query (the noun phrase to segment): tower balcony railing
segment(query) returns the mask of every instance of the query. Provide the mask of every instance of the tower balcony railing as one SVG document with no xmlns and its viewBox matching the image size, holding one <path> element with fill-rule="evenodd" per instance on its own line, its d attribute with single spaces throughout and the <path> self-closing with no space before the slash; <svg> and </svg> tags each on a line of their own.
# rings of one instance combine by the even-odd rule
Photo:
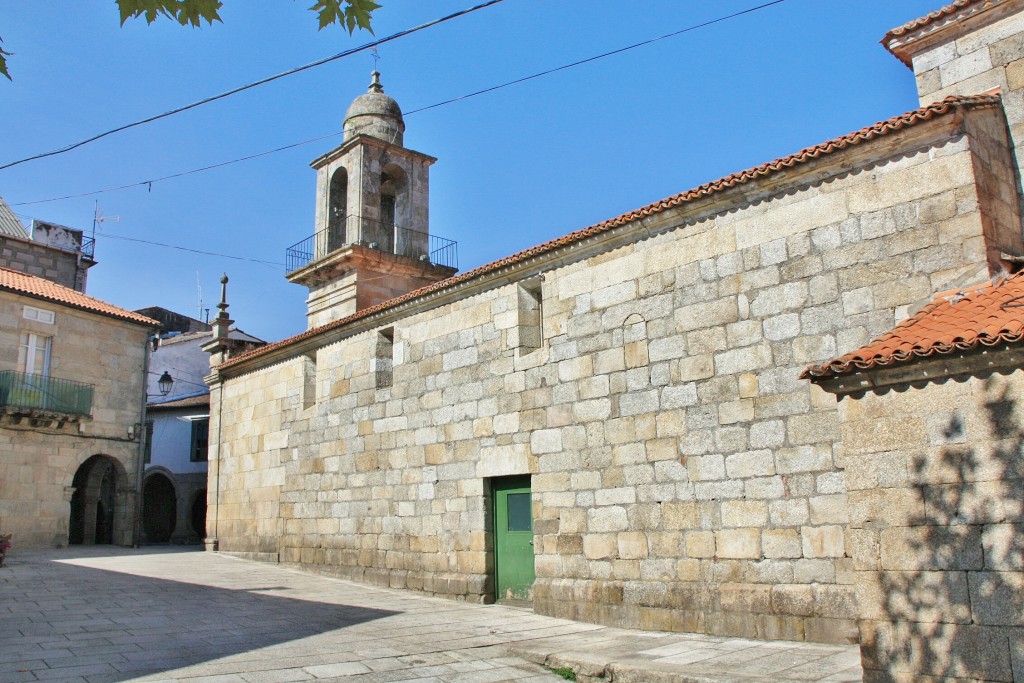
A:
<svg viewBox="0 0 1024 683">
<path fill-rule="evenodd" d="M 29 374 L 13 371 L 0 371 L 0 409 L 7 411 L 36 411 L 74 416 L 87 417 L 91 412 L 94 390 L 93 385 L 66 379 L 60 379 L 38 374 Z"/>
<path fill-rule="evenodd" d="M 440 236 L 386 224 L 379 221 L 354 215 L 350 215 L 341 221 L 287 248 L 286 253 L 286 272 L 290 273 L 345 247 L 357 245 L 423 261 L 433 265 L 457 269 L 457 242 Z"/>
</svg>

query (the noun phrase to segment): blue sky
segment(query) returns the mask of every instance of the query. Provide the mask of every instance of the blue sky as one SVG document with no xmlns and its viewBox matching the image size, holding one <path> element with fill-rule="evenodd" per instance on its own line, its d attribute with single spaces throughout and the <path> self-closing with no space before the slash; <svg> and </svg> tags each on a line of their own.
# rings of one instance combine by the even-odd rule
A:
<svg viewBox="0 0 1024 683">
<path fill-rule="evenodd" d="M 878 45 L 885 31 L 940 7 L 940 0 L 787 0 L 779 5 L 550 76 L 406 117 L 405 146 L 439 158 L 431 172 L 431 232 L 458 241 L 460 269 L 466 270 L 744 168 L 755 165 L 917 107 L 913 73 Z M 359 54 L 97 142 L 69 153 L 0 171 L 0 195 L 20 214 L 91 231 L 94 202 L 121 222 L 102 224 L 87 293 L 128 308 L 156 305 L 197 316 L 197 272 L 205 307 L 215 308 L 220 272 L 228 272 L 230 312 L 240 328 L 271 341 L 305 330 L 305 289 L 284 280 L 284 249 L 313 233 L 315 175 L 307 163 L 339 144 L 341 135 L 250 161 L 151 185 L 68 200 L 22 204 L 152 179 L 339 132 L 347 105 L 367 88 L 373 59 Z M 51 149 L 367 42 L 373 37 L 332 27 L 318 33 L 308 2 L 225 0 L 224 23 L 194 31 L 166 22 L 150 26 L 137 21 L 120 28 L 114 2 L 41 3 L 25 0 L 0 4 L 0 27 L 14 82 L 0 82 L 0 164 Z M 700 3 L 677 0 L 509 0 L 379 48 L 384 89 L 408 111 L 756 6 L 759 0 Z M 470 0 L 384 0 L 374 22 L 380 37 L 475 4 Z M 231 255 L 245 260 L 198 254 L 119 238 L 130 238 Z"/>
</svg>

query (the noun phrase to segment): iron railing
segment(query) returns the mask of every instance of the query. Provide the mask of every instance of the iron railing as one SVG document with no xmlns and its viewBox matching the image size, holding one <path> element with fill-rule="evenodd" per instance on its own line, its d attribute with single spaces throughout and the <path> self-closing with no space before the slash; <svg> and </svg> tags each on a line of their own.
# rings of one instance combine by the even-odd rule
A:
<svg viewBox="0 0 1024 683">
<path fill-rule="evenodd" d="M 93 260 L 95 256 L 95 238 L 91 237 L 83 236 L 82 244 L 79 250 L 81 254 Z"/>
<path fill-rule="evenodd" d="M 32 409 L 48 412 L 82 416 L 88 416 L 91 412 L 94 389 L 92 385 L 70 380 L 53 378 L 44 375 L 30 374 L 13 371 L 0 371 L 0 408 L 11 408 Z"/>
<path fill-rule="evenodd" d="M 286 251 L 286 271 L 290 273 L 304 267 L 315 260 L 325 257 L 336 250 L 354 244 L 427 262 L 431 264 L 457 269 L 457 242 L 435 235 L 384 224 L 377 220 L 351 215 L 289 247 Z"/>
</svg>

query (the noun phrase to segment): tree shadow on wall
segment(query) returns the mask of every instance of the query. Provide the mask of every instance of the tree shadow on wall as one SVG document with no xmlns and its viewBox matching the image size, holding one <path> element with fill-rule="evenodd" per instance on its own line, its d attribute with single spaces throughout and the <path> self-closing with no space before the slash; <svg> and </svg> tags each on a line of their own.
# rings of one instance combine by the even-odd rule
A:
<svg viewBox="0 0 1024 683">
<path fill-rule="evenodd" d="M 880 591 L 882 613 L 868 616 L 870 628 L 862 635 L 866 681 L 897 680 L 922 680 L 927 676 L 976 680 L 1024 681 L 1023 574 L 1024 562 L 1024 409 L 1014 391 L 1014 384 L 995 374 L 980 380 L 981 387 L 971 397 L 982 402 L 976 408 L 967 405 L 934 429 L 931 448 L 908 461 L 909 488 L 916 506 L 907 527 L 889 527 L 880 530 L 881 571 L 874 588 Z M 964 419 L 988 423 L 967 425 Z M 988 429 L 984 441 L 977 437 Z"/>
</svg>

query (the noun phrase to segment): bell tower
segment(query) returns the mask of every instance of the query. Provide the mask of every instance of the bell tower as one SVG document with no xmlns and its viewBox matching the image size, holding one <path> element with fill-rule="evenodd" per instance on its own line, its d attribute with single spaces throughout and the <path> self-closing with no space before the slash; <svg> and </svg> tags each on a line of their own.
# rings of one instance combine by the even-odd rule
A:
<svg viewBox="0 0 1024 683">
<path fill-rule="evenodd" d="M 455 243 L 429 234 L 429 168 L 437 159 L 403 147 L 404 122 L 399 104 L 383 91 L 378 72 L 374 71 L 368 91 L 355 99 L 346 113 L 342 145 L 311 162 L 317 174 L 316 234 L 288 249 L 288 280 L 308 287 L 307 328 L 317 327 L 455 274 Z"/>
</svg>

